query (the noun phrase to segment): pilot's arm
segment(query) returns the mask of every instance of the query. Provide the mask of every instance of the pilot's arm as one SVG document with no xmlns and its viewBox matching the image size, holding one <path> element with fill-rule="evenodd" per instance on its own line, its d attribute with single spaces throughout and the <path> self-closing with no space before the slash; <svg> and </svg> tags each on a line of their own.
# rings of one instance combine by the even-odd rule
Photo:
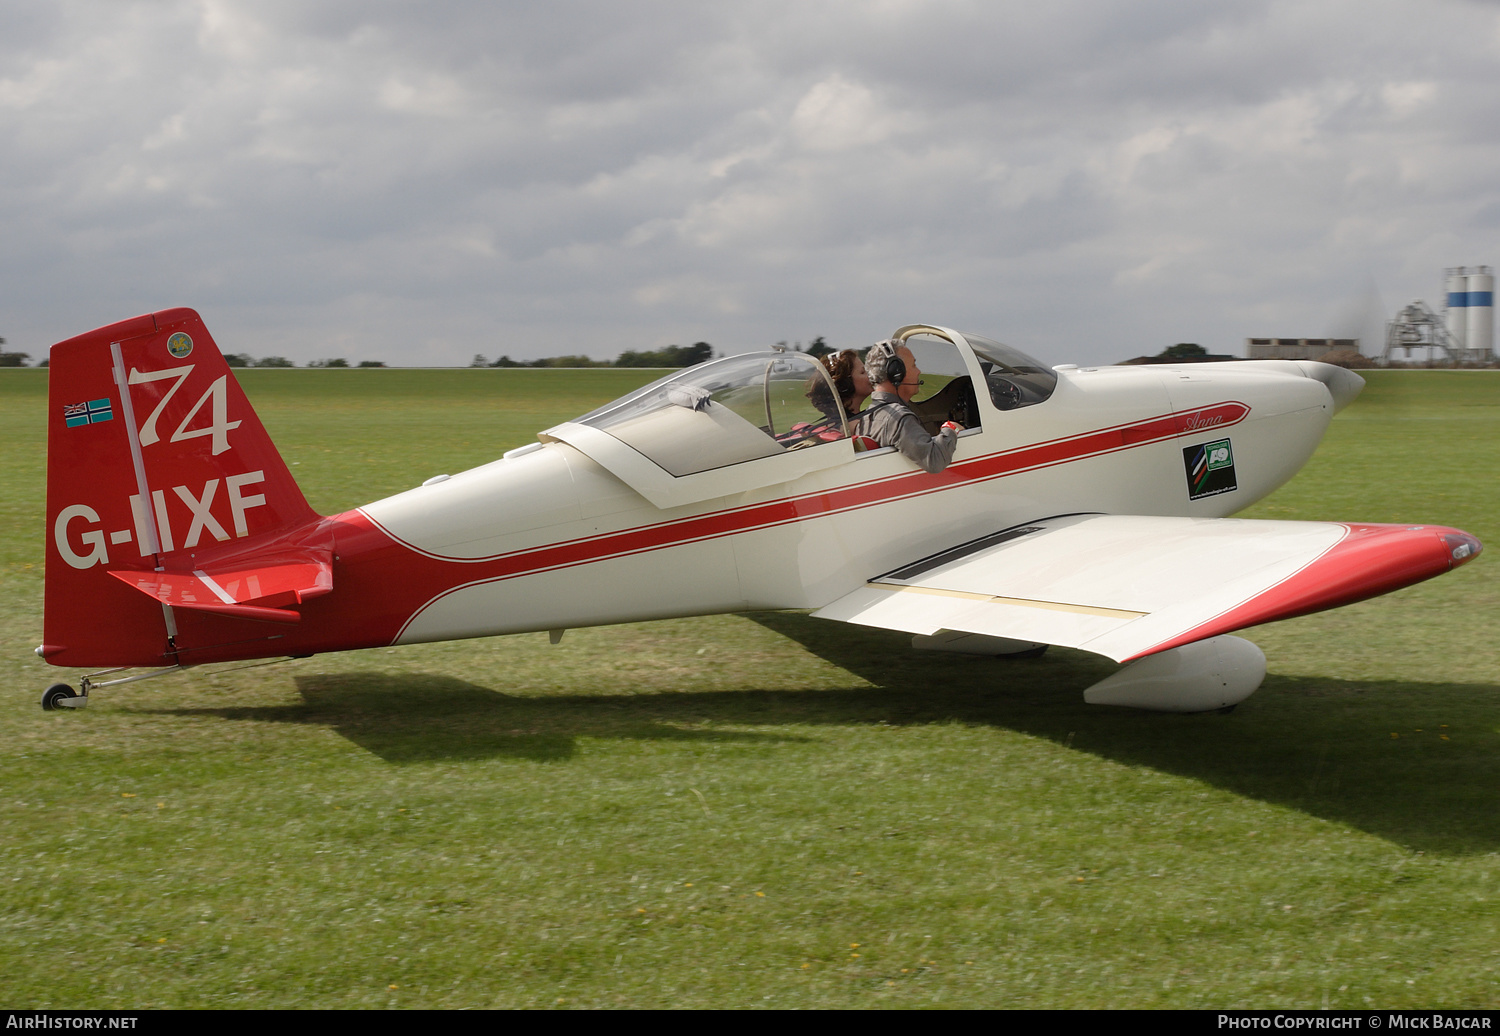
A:
<svg viewBox="0 0 1500 1036">
<path fill-rule="evenodd" d="M 915 414 L 903 407 L 900 411 L 898 427 L 894 444 L 902 454 L 930 473 L 939 473 L 949 465 L 956 447 L 959 426 L 951 421 L 944 424 L 937 436 L 929 436 Z"/>
</svg>

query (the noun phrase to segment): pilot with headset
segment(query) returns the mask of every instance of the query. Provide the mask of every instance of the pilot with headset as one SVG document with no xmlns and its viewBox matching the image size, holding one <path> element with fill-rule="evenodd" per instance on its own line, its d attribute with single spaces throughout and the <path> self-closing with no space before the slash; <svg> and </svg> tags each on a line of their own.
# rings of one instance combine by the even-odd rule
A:
<svg viewBox="0 0 1500 1036">
<path fill-rule="evenodd" d="M 921 372 L 910 349 L 891 340 L 875 343 L 865 356 L 865 366 L 875 391 L 869 399 L 869 407 L 856 418 L 857 432 L 875 439 L 880 447 L 895 446 L 905 456 L 929 472 L 935 474 L 945 469 L 951 461 L 961 426 L 952 420 L 945 423 L 936 437 L 928 435 L 914 411 L 907 405 L 916 394 L 921 382 Z"/>
</svg>

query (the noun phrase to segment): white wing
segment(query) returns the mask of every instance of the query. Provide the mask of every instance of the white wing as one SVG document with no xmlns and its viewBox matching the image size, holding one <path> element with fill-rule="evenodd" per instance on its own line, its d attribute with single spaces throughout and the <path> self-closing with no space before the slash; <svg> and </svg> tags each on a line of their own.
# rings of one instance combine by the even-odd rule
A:
<svg viewBox="0 0 1500 1036">
<path fill-rule="evenodd" d="M 928 635 L 954 631 L 1086 649 L 1122 662 L 1256 624 L 1348 604 L 1432 577 L 1472 558 L 1482 549 L 1473 536 L 1445 527 L 1096 515 L 1074 515 L 1047 519 L 1002 531 L 891 571 L 814 613 L 819 617 Z"/>
</svg>

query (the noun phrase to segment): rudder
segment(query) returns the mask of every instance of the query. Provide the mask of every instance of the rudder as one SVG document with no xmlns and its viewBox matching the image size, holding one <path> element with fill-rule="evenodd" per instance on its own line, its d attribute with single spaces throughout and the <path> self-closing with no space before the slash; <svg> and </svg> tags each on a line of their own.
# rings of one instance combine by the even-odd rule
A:
<svg viewBox="0 0 1500 1036">
<path fill-rule="evenodd" d="M 222 543 L 284 531 L 316 518 L 198 314 L 191 309 L 170 309 L 103 327 L 52 346 L 49 360 L 47 538 L 43 658 L 62 666 L 166 665 L 175 661 L 169 611 L 110 572 L 153 572 Z"/>
</svg>

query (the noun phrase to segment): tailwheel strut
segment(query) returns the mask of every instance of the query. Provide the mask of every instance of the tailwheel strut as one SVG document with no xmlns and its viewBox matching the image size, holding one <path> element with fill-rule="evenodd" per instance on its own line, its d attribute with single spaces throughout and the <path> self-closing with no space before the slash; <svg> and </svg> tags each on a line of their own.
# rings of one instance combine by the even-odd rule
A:
<svg viewBox="0 0 1500 1036">
<path fill-rule="evenodd" d="M 76 692 L 68 683 L 57 683 L 47 687 L 41 698 L 41 706 L 44 710 L 51 711 L 64 708 L 79 709 L 87 706 L 91 690 L 99 688 L 144 680 L 183 671 L 192 666 L 174 665 L 163 669 L 105 680 L 99 678 L 127 671 L 130 667 L 119 667 L 90 674 L 80 679 L 80 691 Z"/>
</svg>

